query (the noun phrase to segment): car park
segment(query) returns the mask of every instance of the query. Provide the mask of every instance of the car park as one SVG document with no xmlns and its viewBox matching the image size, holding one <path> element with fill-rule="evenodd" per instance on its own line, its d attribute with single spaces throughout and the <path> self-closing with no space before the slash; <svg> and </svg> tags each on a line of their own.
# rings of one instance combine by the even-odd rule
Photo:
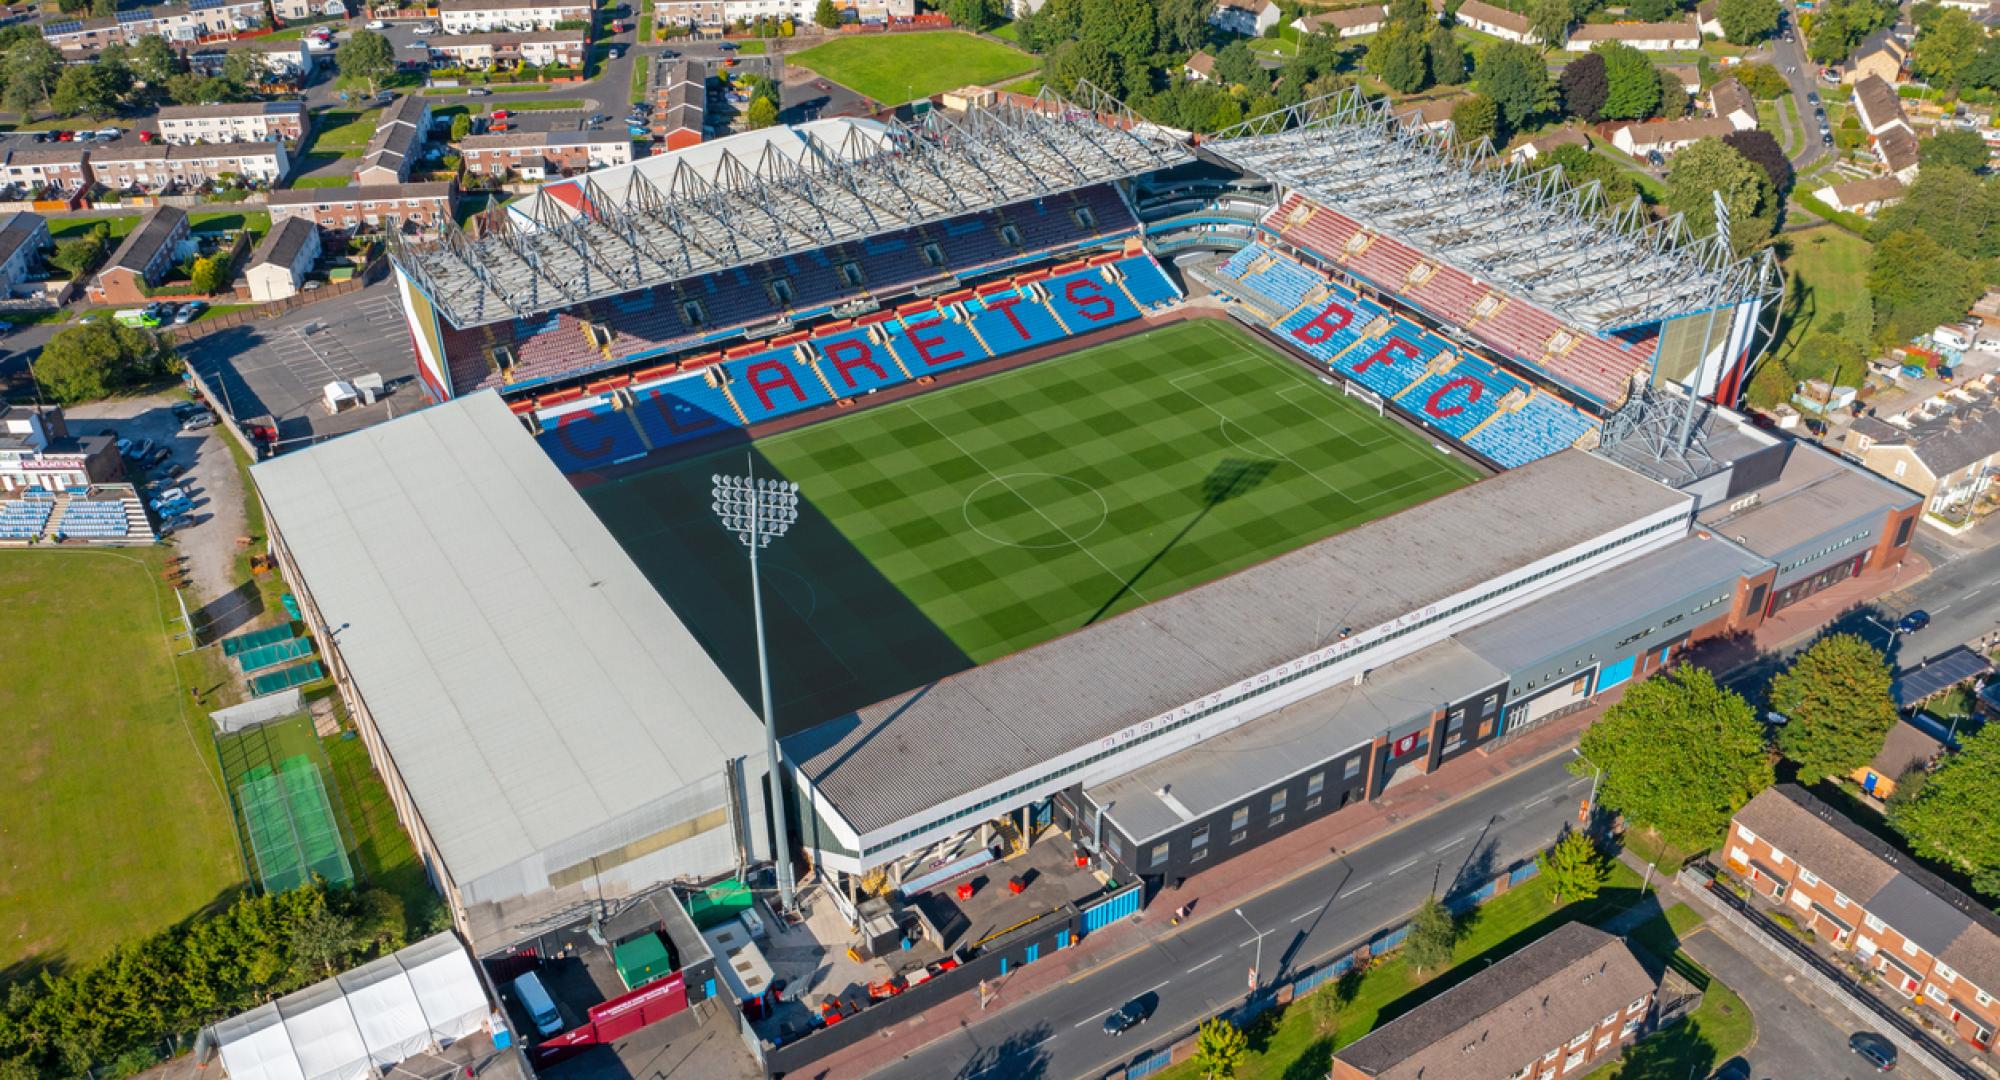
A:
<svg viewBox="0 0 2000 1080">
<path fill-rule="evenodd" d="M 182 421 L 180 427 L 183 432 L 199 430 L 214 426 L 216 419 L 212 413 L 204 411 L 193 415 Z"/>
</svg>

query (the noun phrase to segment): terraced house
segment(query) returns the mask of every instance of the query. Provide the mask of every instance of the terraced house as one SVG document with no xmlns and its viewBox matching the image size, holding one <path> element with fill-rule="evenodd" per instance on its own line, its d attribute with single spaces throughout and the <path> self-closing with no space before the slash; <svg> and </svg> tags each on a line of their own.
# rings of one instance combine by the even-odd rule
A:
<svg viewBox="0 0 2000 1080">
<path fill-rule="evenodd" d="M 195 0 L 191 3 L 167 3 L 121 10 L 113 17 L 69 18 L 60 16 L 44 21 L 41 28 L 45 41 L 60 50 L 94 51 L 112 43 L 133 44 L 144 37 L 157 36 L 182 44 L 220 39 L 259 28 L 266 16 L 263 0 Z"/>
<path fill-rule="evenodd" d="M 591 16 L 591 5 L 580 0 L 444 0 L 439 6 L 439 22 L 446 35 L 461 35 L 508 31 L 522 32 L 555 30 L 561 23 L 588 22 Z"/>
<path fill-rule="evenodd" d="M 212 143 L 274 141 L 294 142 L 303 137 L 308 122 L 304 103 L 296 101 L 219 103 L 162 107 L 157 113 L 161 140 L 170 143 Z"/>
<path fill-rule="evenodd" d="M 2000 1013 L 2000 917 L 1797 785 L 1783 783 L 1760 794 L 1736 814 L 1724 849 L 1728 868 L 1802 927 L 1837 950 L 1851 951 L 1889 990 L 1928 1012 L 1981 1050 L 1990 1050 Z"/>
<path fill-rule="evenodd" d="M 525 64 L 540 67 L 553 64 L 578 67 L 584 63 L 586 52 L 585 36 L 582 30 L 550 31 L 519 33 L 486 33 L 434 36 L 424 40 L 433 64 L 476 69 L 498 68 L 506 69 Z"/>
</svg>

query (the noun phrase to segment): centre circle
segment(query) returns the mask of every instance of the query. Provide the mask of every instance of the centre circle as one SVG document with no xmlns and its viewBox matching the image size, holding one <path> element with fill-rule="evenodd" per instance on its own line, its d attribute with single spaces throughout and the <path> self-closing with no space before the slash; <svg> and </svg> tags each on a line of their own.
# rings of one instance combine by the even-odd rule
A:
<svg viewBox="0 0 2000 1080">
<path fill-rule="evenodd" d="M 1108 517 L 1108 504 L 1095 487 L 1067 475 L 1038 472 L 1023 472 L 997 476 L 979 485 L 965 498 L 964 513 L 970 529 L 996 544 L 1032 550 L 1061 548 L 1080 542 L 1101 528 Z"/>
</svg>

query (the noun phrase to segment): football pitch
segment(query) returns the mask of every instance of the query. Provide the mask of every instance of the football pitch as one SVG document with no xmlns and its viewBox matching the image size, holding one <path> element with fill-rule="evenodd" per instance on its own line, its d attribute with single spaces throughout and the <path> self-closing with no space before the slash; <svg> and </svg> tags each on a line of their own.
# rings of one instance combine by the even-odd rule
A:
<svg viewBox="0 0 2000 1080">
<path fill-rule="evenodd" d="M 711 474 L 746 471 L 793 480 L 801 488 L 801 520 L 762 554 L 767 624 L 780 729 L 789 733 L 947 674 L 1026 648 L 1463 486 L 1479 476 L 1473 467 L 1320 381 L 1231 323 L 1186 322 L 595 486 L 584 497 L 747 699 L 756 701 L 756 661 L 745 553 L 710 513 Z"/>
</svg>

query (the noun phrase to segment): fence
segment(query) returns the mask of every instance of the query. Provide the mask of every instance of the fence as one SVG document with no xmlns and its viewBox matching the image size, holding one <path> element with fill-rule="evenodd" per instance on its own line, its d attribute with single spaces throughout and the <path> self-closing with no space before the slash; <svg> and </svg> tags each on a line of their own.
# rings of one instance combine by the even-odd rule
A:
<svg viewBox="0 0 2000 1080">
<path fill-rule="evenodd" d="M 387 274 L 387 259 L 378 255 L 364 267 L 362 273 L 344 282 L 329 284 L 319 289 L 248 308 L 213 315 L 198 322 L 162 330 L 176 343 L 192 341 L 229 329 L 251 323 L 265 321 L 304 306 L 353 293 L 380 280 Z"/>
</svg>

